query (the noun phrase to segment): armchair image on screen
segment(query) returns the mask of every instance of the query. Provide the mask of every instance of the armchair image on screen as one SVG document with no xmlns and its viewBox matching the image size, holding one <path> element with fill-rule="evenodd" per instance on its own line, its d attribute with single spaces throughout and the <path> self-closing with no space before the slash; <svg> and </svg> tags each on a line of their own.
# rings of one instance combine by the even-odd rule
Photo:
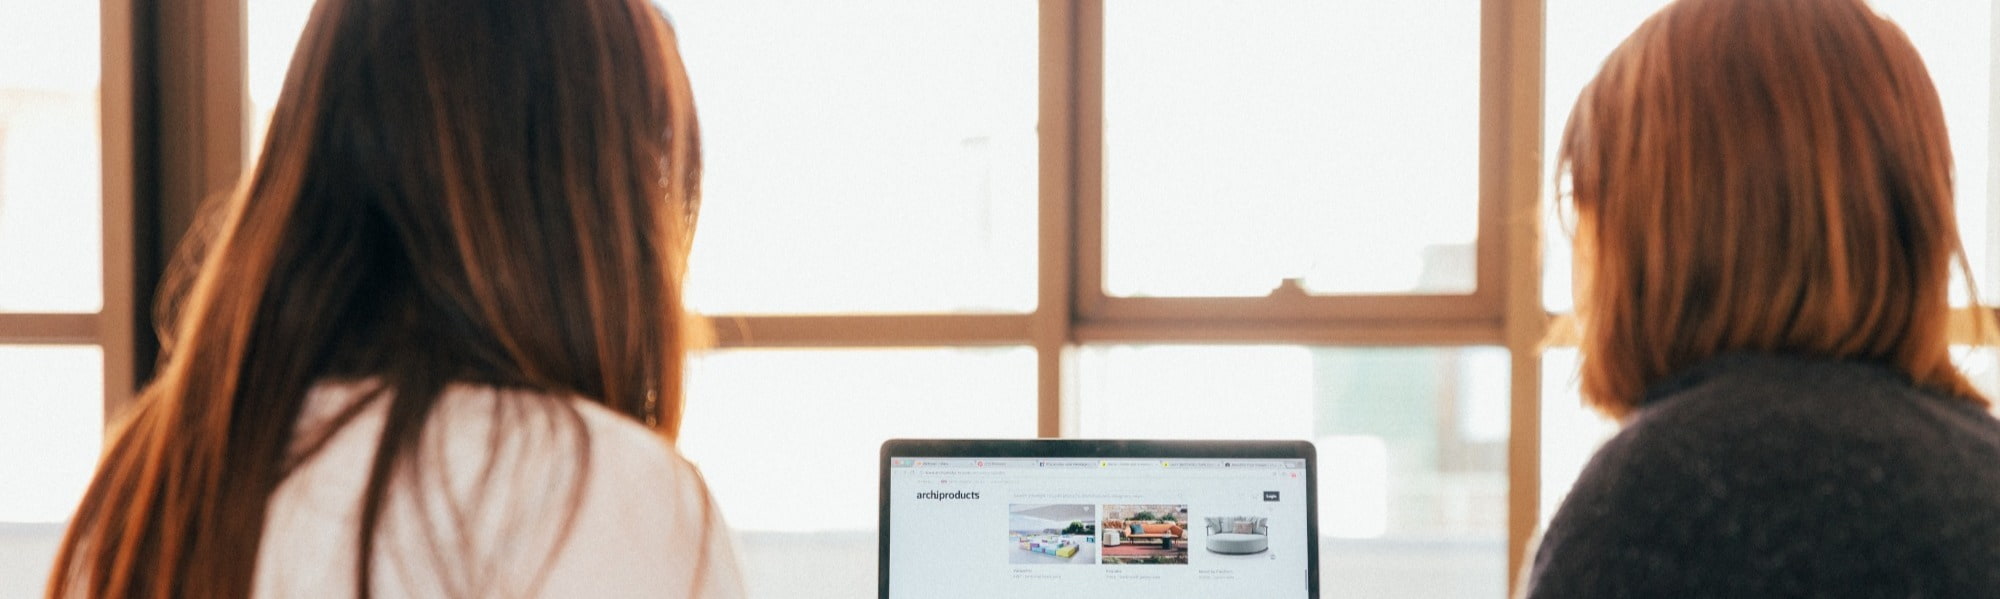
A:
<svg viewBox="0 0 2000 599">
<path fill-rule="evenodd" d="M 1247 516 L 1206 517 L 1205 549 L 1211 553 L 1230 555 L 1243 555 L 1261 553 L 1269 549 L 1267 518 Z"/>
</svg>

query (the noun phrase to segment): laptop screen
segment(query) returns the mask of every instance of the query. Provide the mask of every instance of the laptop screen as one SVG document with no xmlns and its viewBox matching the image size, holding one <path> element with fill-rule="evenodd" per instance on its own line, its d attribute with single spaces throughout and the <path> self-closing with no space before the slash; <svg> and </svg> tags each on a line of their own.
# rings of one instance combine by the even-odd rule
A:
<svg viewBox="0 0 2000 599">
<path fill-rule="evenodd" d="M 1311 579 L 1314 563 L 1309 457 L 1279 458 L 1057 455 L 885 455 L 883 588 L 885 597 L 1017 598 L 1022 597 L 1238 597 L 1305 598 L 1316 596 Z"/>
</svg>

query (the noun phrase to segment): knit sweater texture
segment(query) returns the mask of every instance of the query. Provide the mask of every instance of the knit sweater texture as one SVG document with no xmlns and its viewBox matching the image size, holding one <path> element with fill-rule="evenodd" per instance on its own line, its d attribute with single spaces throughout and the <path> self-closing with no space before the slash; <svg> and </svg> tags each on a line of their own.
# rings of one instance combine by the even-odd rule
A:
<svg viewBox="0 0 2000 599">
<path fill-rule="evenodd" d="M 1730 354 L 1713 359 L 1655 386 L 1622 431 L 1597 451 L 1549 526 L 1534 559 L 1526 594 L 1532 598 L 1751 597 L 2000 597 L 2000 422 L 1974 402 L 1919 388 L 1896 369 L 1873 363 L 1762 354 Z"/>
</svg>

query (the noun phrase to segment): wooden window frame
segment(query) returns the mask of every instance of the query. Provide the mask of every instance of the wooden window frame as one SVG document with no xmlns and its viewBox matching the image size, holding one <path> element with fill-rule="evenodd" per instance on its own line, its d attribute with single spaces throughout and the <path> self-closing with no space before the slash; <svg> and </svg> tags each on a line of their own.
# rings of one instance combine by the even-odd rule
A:
<svg viewBox="0 0 2000 599">
<path fill-rule="evenodd" d="M 100 59 L 99 108 L 101 275 L 101 305 L 97 311 L 74 313 L 0 313 L 0 345 L 49 346 L 92 346 L 102 350 L 103 414 L 107 425 L 129 404 L 136 386 L 135 315 L 134 247 L 135 159 L 137 152 L 134 123 L 140 93 L 137 76 L 138 21 L 133 0 L 101 0 L 98 26 Z"/>
<path fill-rule="evenodd" d="M 1037 436 L 1075 435 L 1072 352 L 1081 345 L 1111 343 L 1301 344 L 1350 347 L 1483 345 L 1506 347 L 1510 354 L 1506 543 L 1509 590 L 1515 587 L 1540 517 L 1542 356 L 1544 348 L 1575 345 L 1573 317 L 1549 315 L 1542 303 L 1542 172 L 1545 7 L 1543 0 L 1481 0 L 1477 271 L 1471 294 L 1229 298 L 1115 298 L 1103 292 L 1103 0 L 1039 0 L 1038 306 L 1026 314 L 711 315 L 718 347 L 726 349 L 979 346 L 1032 346 L 1037 353 Z M 0 314 L 0 344 L 77 344 L 103 347 L 107 422 L 129 405 L 135 386 L 150 377 L 155 348 L 150 307 L 164 265 L 200 204 L 233 188 L 248 156 L 245 0 L 194 0 L 162 4 L 127 0 L 102 0 L 102 148 L 103 154 L 104 306 L 99 312 L 80 314 Z M 1954 343 L 1979 341 L 1974 309 L 1960 309 L 1952 320 Z M 2000 257 L 2000 237 L 1990 251 Z M 2000 232 L 2000 217 L 1987 225 Z"/>
<path fill-rule="evenodd" d="M 1081 345 L 1111 343 L 1308 344 L 1330 346 L 1502 346 L 1511 353 L 1506 544 L 1509 589 L 1515 586 L 1540 517 L 1542 352 L 1545 347 L 1574 344 L 1570 319 L 1546 313 L 1542 302 L 1543 66 L 1545 11 L 1543 0 L 1481 0 L 1477 265 L 1474 291 L 1468 294 L 1234 298 L 1108 298 L 1102 288 L 1104 0 L 1039 0 L 1039 119 L 1037 307 L 1019 314 L 710 315 L 720 349 L 977 346 L 1032 346 L 1037 353 L 1037 436 L 1075 435 L 1072 352 Z M 134 385 L 150 375 L 152 325 L 149 308 L 162 265 L 201 202 L 231 189 L 244 166 L 248 133 L 244 56 L 244 0 L 198 0 L 161 7 L 135 0 L 101 0 L 104 8 L 104 149 L 105 309 L 95 314 L 0 314 L 0 343 L 78 343 L 104 346 L 107 418 L 127 405 Z M 1954 320 L 1954 339 L 1972 340 L 1971 311 Z"/>
<path fill-rule="evenodd" d="M 1103 173 L 1103 0 L 1040 0 L 1038 306 L 1028 315 L 713 316 L 719 347 L 730 349 L 1032 345 L 1037 352 L 1037 435 L 1049 438 L 1074 435 L 1071 352 L 1080 345 L 1103 343 L 1271 343 L 1343 346 L 1504 345 L 1511 353 L 1507 520 L 1508 586 L 1514 586 L 1540 517 L 1541 351 L 1551 319 L 1541 302 L 1541 173 L 1543 1 L 1539 0 L 1481 0 L 1481 24 L 1478 229 L 1476 287 L 1471 294 L 1232 298 L 1112 298 L 1102 289 Z"/>
<path fill-rule="evenodd" d="M 128 408 L 139 386 L 150 377 L 157 349 L 150 309 L 162 268 L 201 203 L 233 190 L 245 157 L 243 4 L 241 0 L 157 4 L 130 0 L 100 0 L 100 86 L 99 103 L 102 257 L 102 306 L 90 313 L 0 313 L 0 345 L 91 345 L 103 349 L 103 413 L 107 426 Z"/>
</svg>

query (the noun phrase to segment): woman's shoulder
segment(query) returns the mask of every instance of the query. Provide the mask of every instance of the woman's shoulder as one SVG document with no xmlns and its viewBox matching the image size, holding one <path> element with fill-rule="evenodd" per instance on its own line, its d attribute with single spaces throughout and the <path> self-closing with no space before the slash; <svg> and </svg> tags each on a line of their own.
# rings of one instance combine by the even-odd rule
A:
<svg viewBox="0 0 2000 599">
<path fill-rule="evenodd" d="M 1536 596 L 1571 596 L 1583 589 L 1683 589 L 1687 595 L 1760 595 L 1788 588 L 1842 588 L 1933 596 L 2000 583 L 2000 574 L 1985 566 L 2000 557 L 2000 425 L 1970 402 L 1918 389 L 1883 366 L 1797 358 L 1751 356 L 1710 363 L 1670 382 L 1594 455 L 1549 526 L 1535 561 Z M 1950 557 L 1920 562 L 1881 556 L 1918 554 Z"/>
<path fill-rule="evenodd" d="M 549 434 L 551 445 L 574 447 L 565 457 L 559 452 L 544 452 L 540 459 L 558 459 L 573 464 L 581 457 L 582 473 L 572 488 L 576 508 L 561 550 L 538 587 L 543 596 L 637 596 L 681 588 L 688 597 L 733 597 L 742 595 L 731 536 L 698 470 L 657 432 L 596 402 L 577 397 L 478 387 L 452 387 L 439 411 L 449 421 L 464 413 L 476 421 L 500 413 L 511 434 L 523 440 Z M 516 482 L 539 486 L 549 481 L 531 477 Z M 666 568 L 660 564 L 677 564 L 683 567 Z"/>
<path fill-rule="evenodd" d="M 1973 402 L 1919 387 L 1893 369 L 1880 364 L 1796 356 L 1747 354 L 1724 356 L 1691 371 L 1655 394 L 1599 452 L 1596 465 L 1578 485 L 1653 483 L 1653 488 L 1635 489 L 1642 494 L 1688 494 L 1695 505 L 1713 502 L 1723 512 L 1839 505 L 1854 512 L 1876 509 L 1896 513 L 1926 503 L 1958 503 L 1951 506 L 2000 515 L 2000 421 Z M 1966 505 L 1963 493 L 1973 488 L 1993 493 Z M 1845 496 L 1868 488 L 1866 496 Z"/>
<path fill-rule="evenodd" d="M 1654 385 L 1625 428 L 1637 431 L 1679 429 L 1730 434 L 1756 430 L 1764 436 L 1835 434 L 1849 438 L 1857 433 L 1913 436 L 1915 441 L 1963 442 L 1972 441 L 2000 442 L 2000 421 L 1972 401 L 1915 385 L 1909 376 L 1883 363 L 1785 354 L 1731 353 L 1712 358 Z"/>
<path fill-rule="evenodd" d="M 490 458 L 500 456 L 537 459 L 569 459 L 585 455 L 592 471 L 607 468 L 649 468 L 667 471 L 685 468 L 685 462 L 661 434 L 594 401 L 571 395 L 470 384 L 455 384 L 447 387 L 440 395 L 425 426 L 425 437 L 456 451 L 452 457 Z M 598 457 L 616 458 L 598 465 Z M 382 406 L 370 406 L 370 411 L 380 410 Z"/>
<path fill-rule="evenodd" d="M 410 457 L 419 467 L 394 490 L 382 525 L 386 534 L 377 557 L 395 582 L 415 585 L 389 589 L 479 595 L 510 589 L 545 596 L 621 596 L 657 592 L 645 589 L 722 585 L 723 591 L 707 591 L 689 596 L 732 596 L 736 574 L 727 532 L 698 471 L 656 432 L 595 402 L 578 397 L 480 385 L 452 385 L 440 394 Z M 350 520 L 354 495 L 383 429 L 390 408 L 366 383 L 317 386 L 301 425 L 304 429 L 339 422 L 334 437 L 287 481 L 280 503 L 289 506 L 332 505 L 336 509 L 316 510 L 334 519 L 287 513 L 278 520 Z M 462 567 L 408 572 L 413 556 L 431 554 L 439 546 L 467 547 L 447 560 Z M 491 578 L 432 589 L 430 581 L 449 581 L 448 570 L 494 572 Z M 662 568 L 661 563 L 685 564 L 684 568 Z"/>
<path fill-rule="evenodd" d="M 661 434 L 594 401 L 574 396 L 481 386 L 459 385 L 448 388 L 441 398 L 426 434 L 444 437 L 441 441 L 459 460 L 450 460 L 452 470 L 505 471 L 540 474 L 506 477 L 517 493 L 541 493 L 556 489 L 569 490 L 580 503 L 579 523 L 587 524 L 602 511 L 615 514 L 633 524 L 684 524 L 701 520 L 703 511 L 712 510 L 707 488 L 699 473 Z M 631 519 L 636 508 L 678 516 L 672 522 L 649 518 Z"/>
<path fill-rule="evenodd" d="M 540 470 L 552 475 L 573 470 L 586 475 L 580 482 L 606 474 L 597 484 L 675 483 L 684 478 L 698 478 L 698 474 L 663 436 L 634 420 L 587 399 L 571 395 L 473 384 L 452 384 L 439 394 L 412 454 L 424 467 L 437 466 L 448 472 L 485 472 L 491 470 Z M 324 383 L 313 388 L 299 423 L 299 438 L 309 440 L 320 434 L 330 434 L 320 454 L 374 448 L 383 430 L 393 397 L 371 381 Z M 501 480 L 490 476 L 480 476 L 486 483 Z"/>
</svg>

